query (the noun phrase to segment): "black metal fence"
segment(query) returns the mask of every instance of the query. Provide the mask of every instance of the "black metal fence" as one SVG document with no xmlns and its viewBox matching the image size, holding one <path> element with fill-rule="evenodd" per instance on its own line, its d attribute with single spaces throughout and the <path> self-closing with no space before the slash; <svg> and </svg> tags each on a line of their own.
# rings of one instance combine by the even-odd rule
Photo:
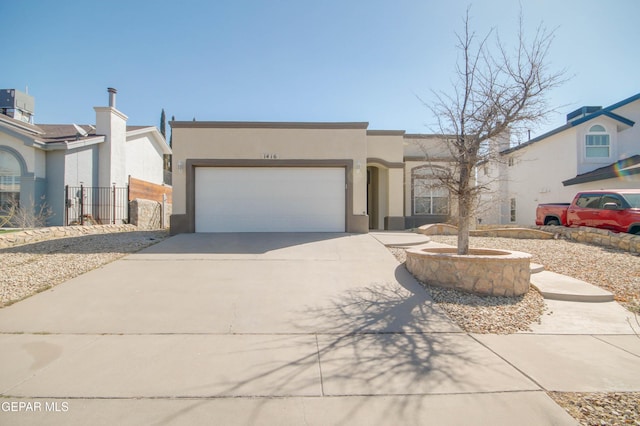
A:
<svg viewBox="0 0 640 426">
<path fill-rule="evenodd" d="M 66 226 L 73 225 L 108 224 L 125 223 L 129 223 L 128 187 L 86 187 L 82 185 L 78 187 L 67 186 L 65 188 L 65 222 Z"/>
</svg>

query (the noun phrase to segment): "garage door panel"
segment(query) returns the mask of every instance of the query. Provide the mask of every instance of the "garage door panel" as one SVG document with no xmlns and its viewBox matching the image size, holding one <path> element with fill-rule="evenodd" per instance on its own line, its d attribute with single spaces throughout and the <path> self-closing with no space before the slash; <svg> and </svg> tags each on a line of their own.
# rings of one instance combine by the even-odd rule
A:
<svg viewBox="0 0 640 426">
<path fill-rule="evenodd" d="M 208 168 L 196 168 L 196 232 L 343 232 L 345 228 L 345 168 L 310 168 L 272 167 L 244 168 L 240 167 Z"/>
</svg>

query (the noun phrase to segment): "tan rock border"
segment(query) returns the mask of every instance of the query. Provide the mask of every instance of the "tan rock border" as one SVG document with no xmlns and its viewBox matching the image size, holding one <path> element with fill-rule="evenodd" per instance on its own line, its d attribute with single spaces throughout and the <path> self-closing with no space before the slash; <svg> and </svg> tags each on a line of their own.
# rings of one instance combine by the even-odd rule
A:
<svg viewBox="0 0 640 426">
<path fill-rule="evenodd" d="M 523 239 L 553 239 L 555 234 L 551 232 L 546 232 L 541 230 L 528 228 L 516 227 L 506 227 L 504 228 L 491 228 L 474 230 L 470 231 L 470 236 L 487 237 L 501 237 Z M 445 224 L 431 224 L 429 225 L 424 225 L 418 228 L 419 232 L 426 235 L 457 235 L 458 229 L 456 226 Z"/>
<path fill-rule="evenodd" d="M 488 249 L 471 249 L 469 255 L 457 255 L 457 248 L 417 248 L 407 250 L 406 267 L 417 279 L 427 284 L 456 289 L 488 296 L 519 296 L 524 294 L 528 291 L 530 283 L 530 254 L 515 251 Z"/>
</svg>

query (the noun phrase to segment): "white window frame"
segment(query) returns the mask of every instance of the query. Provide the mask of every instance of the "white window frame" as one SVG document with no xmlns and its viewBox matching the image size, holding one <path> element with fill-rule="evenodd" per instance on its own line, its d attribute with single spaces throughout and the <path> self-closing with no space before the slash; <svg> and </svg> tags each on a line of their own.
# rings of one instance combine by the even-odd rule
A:
<svg viewBox="0 0 640 426">
<path fill-rule="evenodd" d="M 412 214 L 417 216 L 440 215 L 449 215 L 450 211 L 450 198 L 449 191 L 441 185 L 437 185 L 438 181 L 436 176 L 425 174 L 414 174 L 413 179 L 413 210 Z M 429 203 L 429 211 L 427 212 L 417 210 L 419 204 L 416 200 L 420 198 L 428 199 Z M 434 200 L 438 199 L 446 199 L 446 209 L 443 211 L 435 211 L 434 206 Z"/>
<path fill-rule="evenodd" d="M 590 126 L 584 137 L 584 157 L 586 161 L 591 161 L 608 160 L 612 157 L 611 136 L 604 125 L 596 123 Z M 589 155 L 590 151 L 595 152 L 606 148 L 607 156 L 599 155 Z M 606 138 L 606 144 L 596 143 L 596 138 Z M 589 143 L 591 139 L 591 143 Z"/>
</svg>

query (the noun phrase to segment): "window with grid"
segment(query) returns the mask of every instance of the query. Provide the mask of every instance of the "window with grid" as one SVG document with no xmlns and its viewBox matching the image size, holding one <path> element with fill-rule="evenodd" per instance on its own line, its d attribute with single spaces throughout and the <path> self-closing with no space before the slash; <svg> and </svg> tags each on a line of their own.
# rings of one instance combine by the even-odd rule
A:
<svg viewBox="0 0 640 426">
<path fill-rule="evenodd" d="M 586 158 L 610 158 L 610 138 L 605 128 L 601 125 L 594 125 L 589 130 L 586 136 L 586 148 L 585 152 Z"/>
<path fill-rule="evenodd" d="M 449 212 L 449 194 L 447 189 L 443 187 L 441 183 L 437 179 L 428 177 L 419 177 L 414 179 L 414 215 L 447 215 Z"/>
</svg>

